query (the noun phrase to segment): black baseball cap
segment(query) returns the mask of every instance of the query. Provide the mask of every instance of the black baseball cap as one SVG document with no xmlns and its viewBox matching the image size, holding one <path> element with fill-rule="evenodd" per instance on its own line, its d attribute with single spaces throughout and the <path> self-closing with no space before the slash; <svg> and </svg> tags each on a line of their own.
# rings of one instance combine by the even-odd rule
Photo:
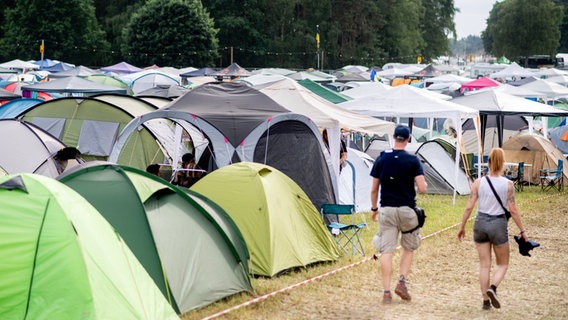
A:
<svg viewBox="0 0 568 320">
<path fill-rule="evenodd" d="M 410 136 L 410 130 L 408 126 L 401 125 L 397 125 L 394 132 L 394 136 L 396 140 L 402 141 L 407 140 Z"/>
</svg>

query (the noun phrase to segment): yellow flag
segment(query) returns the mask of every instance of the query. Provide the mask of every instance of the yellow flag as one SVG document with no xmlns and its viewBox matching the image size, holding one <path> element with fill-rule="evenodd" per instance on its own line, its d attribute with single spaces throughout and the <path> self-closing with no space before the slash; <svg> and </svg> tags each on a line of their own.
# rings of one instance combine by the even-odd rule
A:
<svg viewBox="0 0 568 320">
<path fill-rule="evenodd" d="M 319 49 L 320 47 L 320 37 L 319 33 L 316 33 L 315 39 L 316 39 L 317 48 Z"/>
</svg>

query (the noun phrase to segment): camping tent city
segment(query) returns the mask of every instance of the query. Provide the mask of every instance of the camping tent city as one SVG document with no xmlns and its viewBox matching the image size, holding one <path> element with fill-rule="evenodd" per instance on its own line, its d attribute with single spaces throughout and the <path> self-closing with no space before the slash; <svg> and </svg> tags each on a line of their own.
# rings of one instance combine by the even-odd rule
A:
<svg viewBox="0 0 568 320">
<path fill-rule="evenodd" d="M 339 260 L 341 252 L 319 213 L 321 205 L 331 203 L 354 204 L 357 212 L 370 211 L 371 166 L 379 152 L 392 147 L 392 134 L 396 123 L 410 123 L 414 142 L 407 148 L 421 159 L 431 194 L 469 194 L 473 154 L 480 162 L 493 146 L 503 146 L 509 162 L 527 162 L 532 172 L 526 175 L 531 183 L 538 183 L 538 169 L 551 167 L 565 156 L 558 149 L 567 140 L 564 127 L 550 128 L 551 137 L 548 141 L 545 117 L 556 117 L 554 124 L 564 121 L 568 111 L 528 99 L 557 101 L 566 94 L 565 88 L 550 80 L 533 78 L 534 71 L 514 66 L 496 75 L 476 80 L 443 73 L 450 69 L 432 66 L 400 64 L 375 73 L 384 77 L 371 80 L 369 69 L 356 65 L 327 74 L 317 70 L 296 71 L 278 68 L 249 71 L 236 64 L 225 69 L 137 67 L 124 62 L 98 70 L 47 60 L 30 65 L 16 60 L 1 65 L 10 69 L 0 73 L 19 80 L 9 82 L 8 92 L 0 96 L 0 132 L 13 138 L 0 141 L 0 203 L 0 213 L 8 221 L 12 210 L 23 210 L 36 222 L 42 209 L 59 203 L 58 220 L 69 219 L 76 230 L 67 226 L 62 236 L 78 249 L 65 258 L 78 265 L 75 255 L 104 248 L 85 246 L 75 238 L 85 234 L 82 218 L 95 223 L 97 228 L 115 230 L 118 237 L 107 239 L 107 230 L 100 245 L 111 246 L 111 253 L 127 246 L 117 264 L 134 261 L 132 284 L 113 277 L 104 280 L 119 282 L 112 294 L 98 288 L 77 296 L 76 306 L 61 305 L 70 312 L 76 312 L 91 298 L 93 306 L 84 307 L 96 315 L 109 312 L 101 303 L 102 296 L 115 299 L 112 305 L 121 315 L 127 304 L 151 306 L 152 310 L 134 309 L 151 313 L 146 318 L 167 318 L 204 307 L 242 292 L 253 292 L 252 276 L 277 277 L 293 267 L 309 268 L 314 263 Z M 181 155 L 190 152 L 195 155 L 198 165 L 208 173 L 189 189 L 169 183 L 180 169 Z M 99 276 L 91 274 L 90 263 L 98 264 L 99 252 L 77 270 L 80 287 L 107 273 L 103 262 Z M 76 162 L 61 166 L 54 155 L 66 148 L 75 148 L 81 153 Z M 72 198 L 89 217 L 79 217 L 60 196 Z M 148 289 L 137 302 L 129 301 L 136 292 L 128 286 L 141 285 Z M 148 164 L 160 164 L 160 178 L 143 171 Z M 340 166 L 341 141 L 348 143 L 347 160 Z M 28 230 L 11 222 L 5 226 L 27 235 Z M 9 201 L 34 198 L 28 206 Z M 493 78 L 510 78 L 512 85 L 495 82 Z M 40 275 L 48 262 L 41 260 L 37 267 Z M 329 145 L 323 141 L 322 130 L 327 131 Z M 412 85 L 405 84 L 404 77 L 416 79 Z M 42 205 L 34 196 L 51 200 Z M 556 71 L 549 70 L 546 76 L 559 76 Z M 48 308 L 46 313 L 57 317 L 57 312 Z M 516 80 L 520 77 L 527 82 L 522 86 Z M 68 270 L 57 264 L 57 272 Z M 30 308 L 29 316 L 40 312 Z"/>
</svg>

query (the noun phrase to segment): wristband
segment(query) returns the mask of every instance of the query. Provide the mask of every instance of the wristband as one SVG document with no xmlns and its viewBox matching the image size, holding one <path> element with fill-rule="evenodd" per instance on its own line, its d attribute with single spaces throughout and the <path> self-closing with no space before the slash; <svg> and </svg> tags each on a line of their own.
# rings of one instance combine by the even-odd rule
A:
<svg viewBox="0 0 568 320">
<path fill-rule="evenodd" d="M 378 211 L 378 208 L 371 208 L 371 211 L 376 212 Z"/>
</svg>

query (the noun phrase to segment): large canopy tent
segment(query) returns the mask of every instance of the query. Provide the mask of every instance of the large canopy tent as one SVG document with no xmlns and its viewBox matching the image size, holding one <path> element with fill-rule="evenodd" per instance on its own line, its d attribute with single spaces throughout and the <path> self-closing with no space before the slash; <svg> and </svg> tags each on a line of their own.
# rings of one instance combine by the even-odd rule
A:
<svg viewBox="0 0 568 320">
<path fill-rule="evenodd" d="M 291 112 L 261 92 L 242 83 L 216 82 L 202 85 L 173 101 L 161 109 L 135 118 L 125 127 L 113 148 L 109 161 L 113 162 L 120 157 L 124 145 L 139 126 L 149 120 L 162 118 L 169 119 L 180 125 L 177 136 L 174 141 L 181 141 L 182 128 L 190 135 L 195 150 L 194 154 L 201 168 L 211 171 L 235 162 L 244 161 L 263 163 L 279 169 L 293 179 L 305 191 L 316 206 L 326 203 L 335 203 L 337 183 L 330 158 L 317 127 L 313 122 L 305 116 Z M 182 154 L 172 154 L 173 165 L 176 169 Z M 194 142 L 206 140 L 206 144 L 200 146 Z"/>
<path fill-rule="evenodd" d="M 451 102 L 435 98 L 431 94 L 431 92 L 408 85 L 400 85 L 379 95 L 369 96 L 338 104 L 341 106 L 356 112 L 376 117 L 390 117 L 429 118 L 430 127 L 431 129 L 434 118 L 443 118 L 450 119 L 455 126 L 457 142 L 456 148 L 455 169 L 454 181 L 452 185 L 457 185 L 462 140 L 461 133 L 461 126 L 462 120 L 470 118 L 477 119 L 479 115 L 478 111 L 468 107 L 464 107 Z"/>
<path fill-rule="evenodd" d="M 81 78 L 82 77 L 73 76 L 45 82 L 23 86 L 21 87 L 22 91 L 52 92 L 70 94 L 81 94 L 85 95 L 99 93 L 121 93 L 125 94 L 127 90 L 122 88 L 101 84 Z"/>
<path fill-rule="evenodd" d="M 225 212 L 205 197 L 195 193 L 186 193 L 162 179 L 140 170 L 108 163 L 94 161 L 76 167 L 58 177 L 58 180 L 70 187 L 80 194 L 98 210 L 117 231 L 156 283 L 166 298 L 170 298 L 175 309 L 183 313 L 240 292 L 253 290 L 248 274 L 249 254 L 244 239 L 235 224 Z"/>
<path fill-rule="evenodd" d="M 500 91 L 491 90 L 470 93 L 470 94 L 452 99 L 454 103 L 469 107 L 478 110 L 480 115 L 481 143 L 480 151 L 486 154 L 490 151 L 485 148 L 485 130 L 487 126 L 488 117 L 496 117 L 498 139 L 498 147 L 503 146 L 503 125 L 505 116 L 527 116 L 531 117 L 538 116 L 564 116 L 568 115 L 568 111 L 562 110 L 551 106 L 515 96 Z M 532 131 L 532 125 L 529 121 L 529 131 Z"/>
<path fill-rule="evenodd" d="M 11 69 L 24 70 L 22 71 L 28 70 L 32 70 L 41 68 L 39 66 L 33 63 L 24 61 L 17 59 L 15 59 L 10 61 L 6 62 L 0 64 L 0 68 Z"/>
<path fill-rule="evenodd" d="M 84 66 L 78 66 L 73 68 L 55 73 L 49 75 L 49 78 L 61 78 L 73 76 L 82 77 L 86 77 L 90 75 L 96 74 L 99 72 Z"/>
<path fill-rule="evenodd" d="M 154 282 L 123 240 L 97 210 L 75 191 L 54 179 L 34 174 L 25 173 L 0 177 L 0 235 L 0 255 L 2 262 L 0 266 L 0 319 L 10 319 L 179 319 Z"/>
</svg>

